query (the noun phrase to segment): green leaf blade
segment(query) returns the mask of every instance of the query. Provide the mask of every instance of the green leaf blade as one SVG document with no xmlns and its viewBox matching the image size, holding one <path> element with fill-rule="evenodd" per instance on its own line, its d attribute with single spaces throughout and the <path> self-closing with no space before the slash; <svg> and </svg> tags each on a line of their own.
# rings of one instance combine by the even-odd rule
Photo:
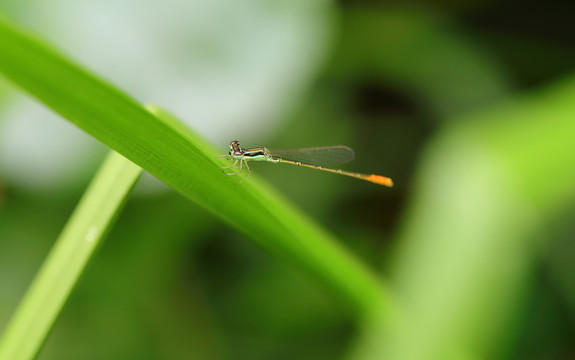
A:
<svg viewBox="0 0 575 360">
<path fill-rule="evenodd" d="M 331 236 L 253 175 L 240 186 L 238 176 L 225 176 L 220 168 L 223 162 L 214 156 L 219 152 L 183 126 L 175 119 L 159 109 L 152 107 L 147 110 L 112 86 L 105 83 L 11 25 L 0 21 L 0 40 L 5 50 L 0 55 L 0 72 L 24 89 L 82 129 L 192 200 L 204 207 L 246 235 L 265 250 L 297 266 L 331 289 L 355 312 L 368 317 L 383 305 L 387 311 L 390 306 L 389 296 L 376 276 L 337 244 Z"/>
</svg>

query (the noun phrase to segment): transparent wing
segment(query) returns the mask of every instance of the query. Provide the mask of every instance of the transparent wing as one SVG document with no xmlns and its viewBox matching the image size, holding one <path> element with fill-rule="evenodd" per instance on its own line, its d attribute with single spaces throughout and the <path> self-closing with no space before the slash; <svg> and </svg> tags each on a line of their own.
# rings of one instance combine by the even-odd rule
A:
<svg viewBox="0 0 575 360">
<path fill-rule="evenodd" d="M 347 146 L 339 145 L 340 146 L 317 147 L 309 148 L 287 149 L 268 149 L 270 155 L 279 157 L 290 160 L 319 165 L 340 164 L 348 162 L 354 159 L 355 155 L 353 150 Z"/>
</svg>

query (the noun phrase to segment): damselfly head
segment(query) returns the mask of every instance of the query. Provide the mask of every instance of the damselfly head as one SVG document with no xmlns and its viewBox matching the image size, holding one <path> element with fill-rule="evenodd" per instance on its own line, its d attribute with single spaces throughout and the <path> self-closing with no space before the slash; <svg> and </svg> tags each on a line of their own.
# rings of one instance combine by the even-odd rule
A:
<svg viewBox="0 0 575 360">
<path fill-rule="evenodd" d="M 243 153 L 240 147 L 239 141 L 235 140 L 234 140 L 230 142 L 230 150 L 229 154 L 232 155 L 241 156 Z"/>
</svg>

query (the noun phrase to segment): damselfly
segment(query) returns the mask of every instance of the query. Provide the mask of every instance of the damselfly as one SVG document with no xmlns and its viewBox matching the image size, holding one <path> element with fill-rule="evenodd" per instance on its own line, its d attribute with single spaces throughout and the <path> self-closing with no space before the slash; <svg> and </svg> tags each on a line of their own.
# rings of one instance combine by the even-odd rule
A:
<svg viewBox="0 0 575 360">
<path fill-rule="evenodd" d="M 348 162 L 354 159 L 355 155 L 352 149 L 346 146 L 336 146 L 290 149 L 269 149 L 265 147 L 241 148 L 238 141 L 236 140 L 230 142 L 230 150 L 228 154 L 215 156 L 224 158 L 234 161 L 231 166 L 221 167 L 224 168 L 234 168 L 239 167 L 238 171 L 226 174 L 233 175 L 241 173 L 244 167 L 248 170 L 240 182 L 241 184 L 251 172 L 247 161 L 268 161 L 274 163 L 286 163 L 334 173 L 348 176 L 385 186 L 392 187 L 393 183 L 390 178 L 378 175 L 370 174 L 364 174 L 329 168 L 324 167 L 317 164 L 336 164 Z"/>
</svg>

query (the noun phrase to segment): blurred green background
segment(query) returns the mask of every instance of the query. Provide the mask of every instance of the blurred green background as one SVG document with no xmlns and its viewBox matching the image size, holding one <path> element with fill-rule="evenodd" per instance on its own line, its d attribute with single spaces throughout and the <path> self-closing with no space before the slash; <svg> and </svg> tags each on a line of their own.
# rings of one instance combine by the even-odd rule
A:
<svg viewBox="0 0 575 360">
<path fill-rule="evenodd" d="M 425 2 L 273 0 L 207 0 L 151 2 L 121 1 L 25 1 L 0 2 L 1 13 L 46 39 L 84 65 L 143 102 L 159 103 L 227 152 L 228 141 L 238 138 L 244 146 L 299 147 L 345 144 L 355 149 L 356 160 L 344 169 L 393 177 L 396 187 L 387 189 L 352 179 L 286 165 L 254 164 L 251 171 L 268 181 L 341 241 L 342 245 L 391 284 L 406 314 L 396 324 L 358 323 L 339 300 L 299 272 L 257 248 L 186 199 L 149 177 L 143 178 L 64 309 L 38 358 L 47 359 L 574 359 L 575 253 L 575 75 L 575 34 L 570 23 L 575 5 L 568 1 L 540 2 L 451 1 Z M 0 330 L 4 327 L 104 156 L 106 148 L 2 80 L 0 84 Z"/>
</svg>

